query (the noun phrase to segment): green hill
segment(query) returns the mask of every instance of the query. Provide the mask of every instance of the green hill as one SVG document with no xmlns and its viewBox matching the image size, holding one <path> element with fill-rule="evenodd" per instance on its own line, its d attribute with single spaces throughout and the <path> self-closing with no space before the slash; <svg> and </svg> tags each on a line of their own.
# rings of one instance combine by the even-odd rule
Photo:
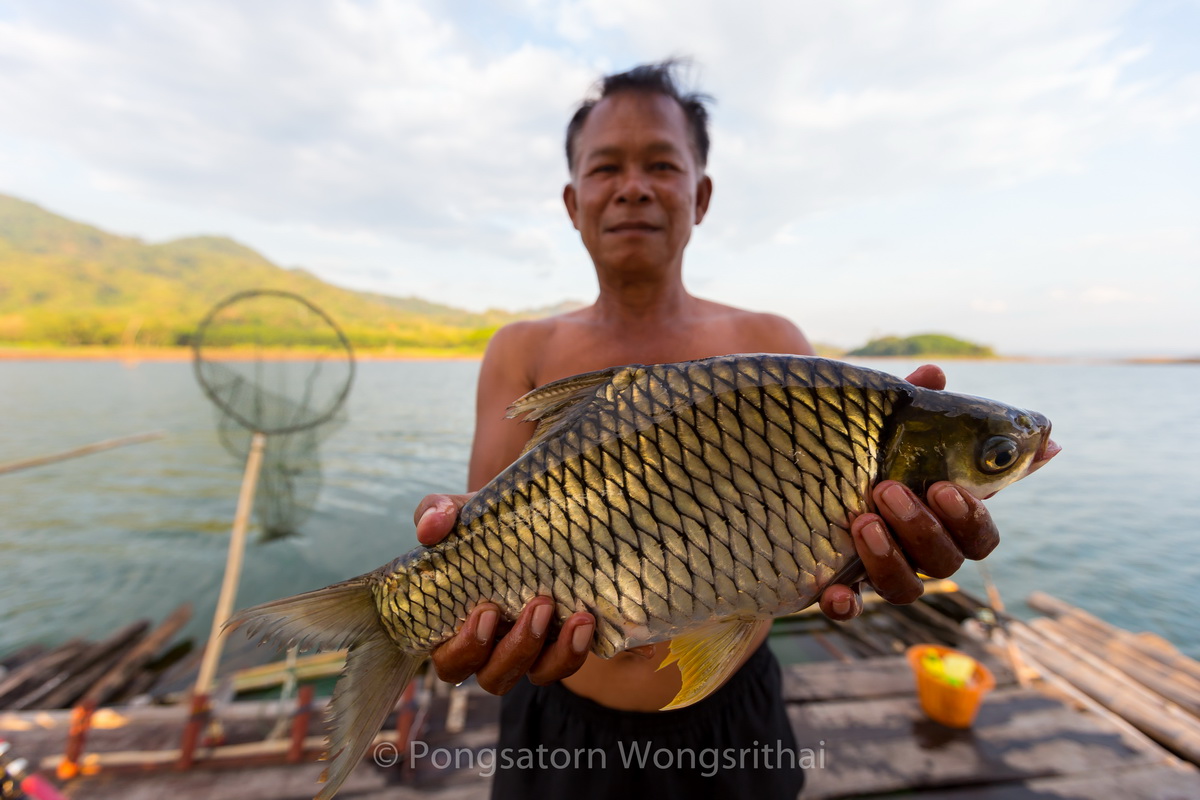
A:
<svg viewBox="0 0 1200 800">
<path fill-rule="evenodd" d="M 116 345 L 134 340 L 139 346 L 179 346 L 188 344 L 200 320 L 213 305 L 236 291 L 264 288 L 287 290 L 304 296 L 336 320 L 356 347 L 480 352 L 497 327 L 515 319 L 544 315 L 548 311 L 473 313 L 411 297 L 402 298 L 343 289 L 324 282 L 304 270 L 281 268 L 246 246 L 224 237 L 197 236 L 155 245 L 113 234 L 64 218 L 25 201 L 0 194 L 0 346 Z"/>
<path fill-rule="evenodd" d="M 872 340 L 862 347 L 851 351 L 846 355 L 855 356 L 944 356 L 986 358 L 992 358 L 997 356 L 991 347 L 973 343 L 940 333 L 926 333 L 904 337 L 888 336 Z"/>
</svg>

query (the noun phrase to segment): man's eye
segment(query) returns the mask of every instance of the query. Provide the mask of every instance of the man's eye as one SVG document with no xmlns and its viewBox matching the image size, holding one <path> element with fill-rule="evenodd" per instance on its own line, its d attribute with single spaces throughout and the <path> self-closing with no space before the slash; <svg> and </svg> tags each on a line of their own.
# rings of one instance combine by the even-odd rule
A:
<svg viewBox="0 0 1200 800">
<path fill-rule="evenodd" d="M 651 166 L 655 170 L 664 171 L 668 171 L 676 169 L 675 164 L 668 162 L 657 162 Z"/>
<path fill-rule="evenodd" d="M 593 167 L 592 172 L 595 173 L 610 173 L 616 171 L 616 166 L 609 164 L 596 165 L 598 166 Z"/>
</svg>

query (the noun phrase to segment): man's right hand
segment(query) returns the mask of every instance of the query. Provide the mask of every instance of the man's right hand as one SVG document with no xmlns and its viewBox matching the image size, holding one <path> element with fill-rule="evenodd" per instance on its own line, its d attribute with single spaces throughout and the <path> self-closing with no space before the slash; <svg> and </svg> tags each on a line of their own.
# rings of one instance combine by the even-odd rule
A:
<svg viewBox="0 0 1200 800">
<path fill-rule="evenodd" d="M 457 684 L 474 674 L 480 686 L 491 694 L 504 695 L 526 674 L 535 685 L 549 683 L 572 675 L 584 662 L 592 641 L 595 624 L 593 617 L 585 612 L 574 613 L 563 623 L 554 640 L 547 639 L 554 631 L 554 603 L 551 597 L 540 596 L 530 600 L 513 624 L 504 619 L 498 606 L 490 602 L 482 603 L 473 610 L 459 632 L 432 652 L 434 666 L 440 680 Z M 435 545 L 449 534 L 470 494 L 450 495 L 428 495 L 418 504 L 414 517 L 418 541 L 425 546 Z"/>
</svg>

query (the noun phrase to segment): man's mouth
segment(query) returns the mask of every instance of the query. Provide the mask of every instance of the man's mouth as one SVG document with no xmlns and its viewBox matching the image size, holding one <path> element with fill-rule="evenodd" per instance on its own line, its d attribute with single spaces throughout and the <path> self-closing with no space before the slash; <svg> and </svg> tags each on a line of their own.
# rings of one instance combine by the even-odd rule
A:
<svg viewBox="0 0 1200 800">
<path fill-rule="evenodd" d="M 633 221 L 616 223 L 609 228 L 609 232 L 650 232 L 659 229 L 655 226 L 647 222 Z"/>
</svg>

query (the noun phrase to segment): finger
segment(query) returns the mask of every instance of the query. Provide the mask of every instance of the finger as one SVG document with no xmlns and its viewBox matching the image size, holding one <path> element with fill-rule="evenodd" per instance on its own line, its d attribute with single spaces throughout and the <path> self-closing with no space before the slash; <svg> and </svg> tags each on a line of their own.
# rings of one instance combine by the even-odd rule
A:
<svg viewBox="0 0 1200 800">
<path fill-rule="evenodd" d="M 857 551 L 864 564 L 870 582 L 880 596 L 894 604 L 906 604 L 915 601 L 923 592 L 923 583 L 892 538 L 881 518 L 874 514 L 863 514 L 853 521 L 851 531 Z"/>
<path fill-rule="evenodd" d="M 538 659 L 546 642 L 553 616 L 554 608 L 553 599 L 545 597 L 536 597 L 528 603 L 509 632 L 498 642 L 490 658 L 476 673 L 477 681 L 481 687 L 490 693 L 500 695 L 507 693 L 530 669 Z"/>
<path fill-rule="evenodd" d="M 819 606 L 826 616 L 836 621 L 847 621 L 856 617 L 861 613 L 863 607 L 860 594 L 857 587 L 852 587 L 842 584 L 831 584 L 824 589 L 820 597 Z"/>
<path fill-rule="evenodd" d="M 440 542 L 453 528 L 457 520 L 459 511 L 471 495 L 458 495 L 436 494 L 424 497 L 418 505 L 414 513 L 414 520 L 418 540 L 422 545 L 430 546 Z"/>
<path fill-rule="evenodd" d="M 946 385 L 946 378 L 942 369 L 935 365 L 927 364 L 921 366 L 906 378 L 909 383 L 924 388 L 942 391 Z"/>
<path fill-rule="evenodd" d="M 947 533 L 939 518 L 905 486 L 894 481 L 884 481 L 872 491 L 879 512 L 886 520 L 894 540 L 900 547 L 910 563 L 928 575 L 938 578 L 948 578 L 962 565 L 963 555 L 955 540 Z"/>
<path fill-rule="evenodd" d="M 474 674 L 486 663 L 493 650 L 493 643 L 500 618 L 498 607 L 491 603 L 484 603 L 474 609 L 463 626 L 455 636 L 435 649 L 431 655 L 436 673 L 440 679 L 446 682 L 457 684 Z"/>
<path fill-rule="evenodd" d="M 944 527 L 957 544 L 963 555 L 970 560 L 979 560 L 987 556 L 998 546 L 1000 539 L 998 530 L 990 514 L 982 502 L 967 492 L 948 482 L 940 482 L 933 485 L 927 494 L 931 507 L 943 522 Z"/>
<path fill-rule="evenodd" d="M 593 615 L 580 611 L 568 618 L 563 624 L 555 641 L 545 646 L 542 653 L 528 673 L 529 680 L 536 685 L 541 685 L 565 678 L 577 671 L 583 664 L 591 647 L 595 625 Z"/>
</svg>

